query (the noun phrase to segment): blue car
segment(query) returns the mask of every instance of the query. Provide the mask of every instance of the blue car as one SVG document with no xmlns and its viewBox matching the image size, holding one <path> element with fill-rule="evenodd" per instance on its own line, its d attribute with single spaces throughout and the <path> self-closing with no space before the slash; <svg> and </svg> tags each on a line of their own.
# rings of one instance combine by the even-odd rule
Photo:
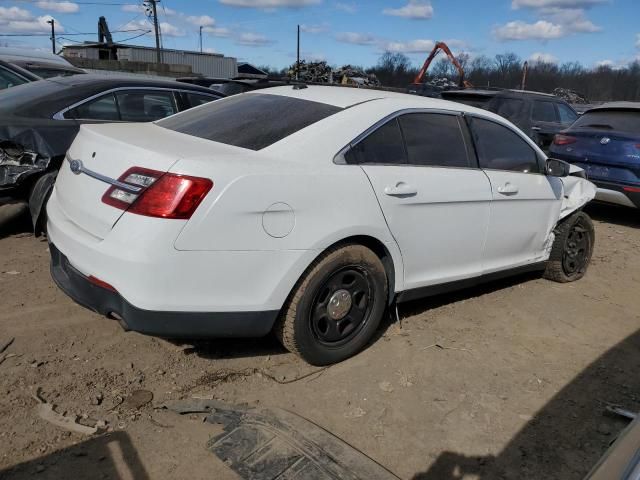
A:
<svg viewBox="0 0 640 480">
<path fill-rule="evenodd" d="M 596 200 L 640 209 L 640 103 L 624 102 L 614 102 L 605 104 L 588 110 L 567 129 L 556 135 L 550 149 L 550 156 L 572 163 L 584 169 L 588 177 L 598 188 Z"/>
</svg>

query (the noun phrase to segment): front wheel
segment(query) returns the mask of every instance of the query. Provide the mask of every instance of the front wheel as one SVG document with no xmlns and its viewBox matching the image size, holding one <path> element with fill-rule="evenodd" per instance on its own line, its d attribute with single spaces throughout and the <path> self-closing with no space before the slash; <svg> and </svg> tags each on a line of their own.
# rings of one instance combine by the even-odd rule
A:
<svg viewBox="0 0 640 480">
<path fill-rule="evenodd" d="M 591 218 L 585 213 L 581 211 L 573 214 L 563 221 L 555 230 L 555 238 L 545 272 L 544 277 L 551 280 L 563 283 L 579 280 L 585 275 L 591 259 L 595 242 L 595 232 Z"/>
<path fill-rule="evenodd" d="M 358 353 L 373 336 L 385 311 L 388 285 L 384 266 L 376 254 L 364 246 L 354 244 L 334 248 L 327 251 L 312 264 L 293 290 L 274 331 L 283 345 L 290 351 L 297 354 L 311 365 L 328 365 L 344 360 Z"/>
</svg>

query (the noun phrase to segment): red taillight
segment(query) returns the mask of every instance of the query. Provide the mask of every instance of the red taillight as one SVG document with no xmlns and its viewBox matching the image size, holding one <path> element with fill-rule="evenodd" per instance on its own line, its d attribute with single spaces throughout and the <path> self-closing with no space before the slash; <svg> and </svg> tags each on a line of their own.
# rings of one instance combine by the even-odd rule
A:
<svg viewBox="0 0 640 480">
<path fill-rule="evenodd" d="M 574 137 L 573 137 L 561 134 L 558 134 L 554 136 L 553 144 L 561 146 L 572 144 L 576 142 L 578 140 Z"/>
<path fill-rule="evenodd" d="M 89 282 L 97 286 L 102 288 L 113 292 L 117 292 L 115 288 L 111 285 L 93 276 L 89 276 L 88 279 Z"/>
<path fill-rule="evenodd" d="M 635 193 L 640 193 L 640 187 L 623 187 L 624 191 Z"/>
<path fill-rule="evenodd" d="M 635 147 L 638 149 L 640 149 L 640 144 L 636 144 Z"/>
<path fill-rule="evenodd" d="M 213 182 L 209 179 L 163 172 L 137 167 L 133 167 L 123 174 L 118 180 L 126 185 L 140 189 L 136 192 L 130 191 L 126 188 L 111 186 L 103 196 L 102 201 L 107 204 L 128 212 L 146 216 L 173 219 L 189 219 L 207 194 L 213 186 Z"/>
</svg>

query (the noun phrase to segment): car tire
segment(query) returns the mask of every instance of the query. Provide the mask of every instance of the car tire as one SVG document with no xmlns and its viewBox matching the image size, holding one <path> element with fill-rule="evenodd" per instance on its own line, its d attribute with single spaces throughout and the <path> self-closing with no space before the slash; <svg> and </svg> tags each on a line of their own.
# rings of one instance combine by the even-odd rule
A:
<svg viewBox="0 0 640 480">
<path fill-rule="evenodd" d="M 328 365 L 342 361 L 358 353 L 376 332 L 385 311 L 388 297 L 388 281 L 383 263 L 373 251 L 361 245 L 350 244 L 330 249 L 313 262 L 294 288 L 274 329 L 276 335 L 285 348 L 301 357 L 310 364 L 318 366 Z"/>
<path fill-rule="evenodd" d="M 570 216 L 557 226 L 554 232 L 555 238 L 545 271 L 544 278 L 562 283 L 572 282 L 581 279 L 585 274 L 589 265 L 595 244 L 595 233 L 593 224 L 591 219 L 586 213 L 579 211 Z"/>
</svg>

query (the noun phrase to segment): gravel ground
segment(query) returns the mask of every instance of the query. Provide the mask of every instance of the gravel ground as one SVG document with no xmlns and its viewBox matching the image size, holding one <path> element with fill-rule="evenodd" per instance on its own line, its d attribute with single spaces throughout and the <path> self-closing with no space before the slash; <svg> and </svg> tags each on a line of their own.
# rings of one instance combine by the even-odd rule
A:
<svg viewBox="0 0 640 480">
<path fill-rule="evenodd" d="M 609 403 L 640 412 L 640 214 L 631 210 L 597 206 L 588 208 L 595 220 L 597 241 L 592 267 L 584 279 L 574 284 L 556 284 L 530 275 L 405 305 L 400 308 L 402 323 L 386 324 L 373 344 L 357 357 L 319 372 L 282 349 L 273 338 L 178 344 L 123 331 L 118 324 L 77 306 L 55 287 L 49 276 L 47 242 L 19 232 L 20 225 L 0 239 L 0 345 L 14 338 L 0 366 L 0 479 L 38 478 L 233 479 L 238 477 L 204 447 L 208 438 L 219 432 L 218 427 L 203 424 L 201 415 L 178 416 L 158 408 L 169 401 L 194 397 L 219 399 L 228 403 L 286 408 L 320 425 L 406 479 L 517 478 L 582 479 L 626 422 L 602 414 Z M 99 425 L 102 433 L 89 436 L 67 431 L 41 419 L 36 411 L 41 400 L 55 405 L 56 412 L 77 417 L 81 424 Z M 138 390 L 151 391 L 154 400 L 142 406 L 131 405 L 132 393 Z"/>
</svg>

